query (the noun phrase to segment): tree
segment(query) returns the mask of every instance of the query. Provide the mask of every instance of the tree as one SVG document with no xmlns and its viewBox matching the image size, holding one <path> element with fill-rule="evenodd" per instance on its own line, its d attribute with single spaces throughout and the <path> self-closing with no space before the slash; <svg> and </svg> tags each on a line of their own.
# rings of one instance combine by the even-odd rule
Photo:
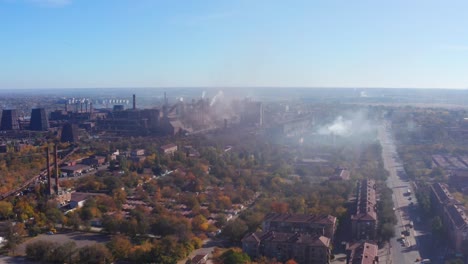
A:
<svg viewBox="0 0 468 264">
<path fill-rule="evenodd" d="M 227 264 L 242 264 L 250 262 L 251 260 L 249 256 L 241 251 L 240 249 L 229 249 L 221 255 L 222 263 Z"/>
<path fill-rule="evenodd" d="M 76 243 L 72 241 L 68 241 L 61 245 L 57 246 L 54 250 L 49 253 L 50 254 L 49 258 L 46 262 L 61 263 L 72 263 L 72 259 L 74 254 L 76 250 Z"/>
<path fill-rule="evenodd" d="M 443 234 L 443 225 L 441 220 L 439 216 L 435 216 L 432 220 L 431 225 L 432 229 L 432 233 L 436 236 L 440 238 Z"/>
<path fill-rule="evenodd" d="M 208 223 L 206 218 L 202 215 L 196 215 L 192 220 L 192 227 L 195 231 L 196 230 L 204 232 L 207 231 L 208 227 Z"/>
<path fill-rule="evenodd" d="M 283 202 L 275 202 L 275 201 L 271 203 L 271 210 L 277 213 L 287 213 L 289 209 L 289 205 L 287 203 Z"/>
<path fill-rule="evenodd" d="M 6 201 L 0 201 L 0 217 L 4 219 L 9 219 L 10 217 L 13 213 L 13 206 L 10 202 Z"/>
<path fill-rule="evenodd" d="M 38 240 L 32 243 L 31 243 L 26 246 L 26 257 L 34 261 L 48 262 L 51 254 L 57 246 L 57 244 L 50 241 Z"/>
<path fill-rule="evenodd" d="M 23 239 L 27 234 L 24 223 L 15 222 L 17 223 L 9 223 L 8 226 L 7 232 L 5 238 L 7 242 L 6 246 L 10 249 L 11 249 L 13 253 L 17 245 L 21 243 Z"/>
<path fill-rule="evenodd" d="M 67 221 L 67 225 L 72 227 L 74 231 L 75 230 L 79 230 L 82 223 L 82 221 L 78 213 L 76 212 L 72 212 L 67 215 L 68 216 Z"/>
<path fill-rule="evenodd" d="M 56 202 L 48 202 L 46 206 L 46 210 L 45 214 L 48 220 L 55 226 L 56 223 L 63 223 L 63 221 L 64 217 L 61 211 L 59 210 Z"/>
<path fill-rule="evenodd" d="M 128 237 L 121 235 L 113 236 L 111 240 L 107 245 L 113 256 L 117 259 L 124 259 L 128 258 L 129 255 L 132 248 L 132 244 L 128 238 Z"/>
<path fill-rule="evenodd" d="M 118 207 L 122 207 L 120 206 L 125 203 L 127 196 L 126 192 L 121 188 L 116 188 L 118 189 L 114 189 L 112 192 L 114 200 L 116 203 Z"/>
<path fill-rule="evenodd" d="M 89 245 L 81 248 L 78 252 L 79 263 L 100 264 L 108 263 L 112 263 L 113 261 L 113 257 L 110 251 L 104 245 L 100 244 L 95 244 L 93 245 Z"/>
<path fill-rule="evenodd" d="M 237 219 L 228 223 L 224 228 L 222 232 L 222 234 L 233 242 L 239 242 L 247 231 L 248 227 L 243 220 L 242 220 L 238 218 Z"/>
<path fill-rule="evenodd" d="M 380 233 L 382 241 L 386 241 L 393 237 L 395 234 L 395 232 L 394 225 L 390 223 L 385 223 L 384 225 L 383 223 L 381 230 L 380 229 L 381 235 Z"/>
</svg>

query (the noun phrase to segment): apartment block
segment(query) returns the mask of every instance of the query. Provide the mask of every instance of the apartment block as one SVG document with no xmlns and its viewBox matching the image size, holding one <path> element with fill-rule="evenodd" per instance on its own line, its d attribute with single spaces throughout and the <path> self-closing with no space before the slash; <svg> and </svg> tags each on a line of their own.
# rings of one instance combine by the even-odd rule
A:
<svg viewBox="0 0 468 264">
<path fill-rule="evenodd" d="M 366 179 L 359 182 L 357 188 L 355 213 L 351 216 L 352 230 L 353 235 L 354 239 L 359 240 L 374 240 L 376 237 L 377 219 L 376 204 L 375 181 L 370 179 Z"/>
</svg>

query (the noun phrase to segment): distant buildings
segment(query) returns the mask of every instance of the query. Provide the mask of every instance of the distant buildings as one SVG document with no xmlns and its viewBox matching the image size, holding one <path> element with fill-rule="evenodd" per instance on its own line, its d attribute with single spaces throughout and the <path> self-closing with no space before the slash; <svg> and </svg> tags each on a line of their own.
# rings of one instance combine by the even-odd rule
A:
<svg viewBox="0 0 468 264">
<path fill-rule="evenodd" d="M 355 213 L 351 216 L 352 230 L 353 237 L 357 240 L 373 240 L 376 238 L 377 220 L 376 203 L 375 184 L 375 180 L 366 179 L 360 181 L 357 186 L 356 205 L 356 209 Z"/>
<path fill-rule="evenodd" d="M 264 111 L 263 103 L 259 102 L 248 101 L 244 101 L 242 105 L 242 110 L 240 118 L 241 123 L 245 125 L 261 126 L 263 125 Z"/>
<path fill-rule="evenodd" d="M 336 217 L 325 215 L 316 216 L 314 215 L 269 213 L 265 218 L 262 225 L 262 232 L 257 232 L 249 234 L 242 239 L 242 245 L 243 251 L 253 258 L 264 256 L 271 258 L 275 258 L 280 261 L 286 261 L 292 258 L 299 263 L 329 263 L 330 255 L 330 249 L 336 226 Z"/>
<path fill-rule="evenodd" d="M 434 166 L 439 167 L 446 170 L 468 170 L 468 156 L 464 156 L 442 155 L 432 155 L 432 159 L 433 163 Z"/>
<path fill-rule="evenodd" d="M 277 137 L 285 137 L 289 138 L 301 135 L 305 133 L 311 129 L 314 123 L 313 116 L 306 116 L 290 120 L 284 121 L 272 126 L 268 129 L 268 133 L 272 136 Z"/>
</svg>

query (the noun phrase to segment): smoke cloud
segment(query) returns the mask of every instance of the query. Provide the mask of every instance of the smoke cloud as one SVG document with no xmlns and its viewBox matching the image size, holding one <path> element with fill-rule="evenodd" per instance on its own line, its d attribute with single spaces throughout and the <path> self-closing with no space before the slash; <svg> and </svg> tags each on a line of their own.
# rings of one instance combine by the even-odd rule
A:
<svg viewBox="0 0 468 264">
<path fill-rule="evenodd" d="M 333 122 L 320 127 L 317 131 L 318 134 L 323 135 L 334 135 L 338 136 L 345 137 L 361 136 L 372 132 L 376 130 L 376 126 L 368 119 L 366 114 L 362 110 L 357 112 L 353 112 L 338 116 Z"/>
<path fill-rule="evenodd" d="M 218 100 L 224 97 L 224 95 L 223 91 L 218 91 L 218 92 L 212 99 L 210 103 L 210 106 L 213 106 L 216 102 Z"/>
</svg>

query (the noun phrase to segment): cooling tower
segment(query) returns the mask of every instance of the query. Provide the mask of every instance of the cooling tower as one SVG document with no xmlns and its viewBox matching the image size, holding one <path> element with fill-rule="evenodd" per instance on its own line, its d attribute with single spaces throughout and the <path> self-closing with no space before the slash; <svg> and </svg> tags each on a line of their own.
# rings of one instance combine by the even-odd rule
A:
<svg viewBox="0 0 468 264">
<path fill-rule="evenodd" d="M 0 126 L 0 130 L 18 130 L 19 128 L 19 124 L 16 110 L 3 110 L 2 113 L 1 123 Z"/>
<path fill-rule="evenodd" d="M 72 143 L 78 141 L 78 129 L 76 124 L 72 124 L 68 123 L 62 127 L 61 138 L 61 142 L 70 142 Z"/>
<path fill-rule="evenodd" d="M 49 127 L 48 119 L 44 108 L 35 108 L 37 109 L 32 109 L 31 115 L 30 126 L 30 130 L 37 131 L 47 131 Z"/>
</svg>

